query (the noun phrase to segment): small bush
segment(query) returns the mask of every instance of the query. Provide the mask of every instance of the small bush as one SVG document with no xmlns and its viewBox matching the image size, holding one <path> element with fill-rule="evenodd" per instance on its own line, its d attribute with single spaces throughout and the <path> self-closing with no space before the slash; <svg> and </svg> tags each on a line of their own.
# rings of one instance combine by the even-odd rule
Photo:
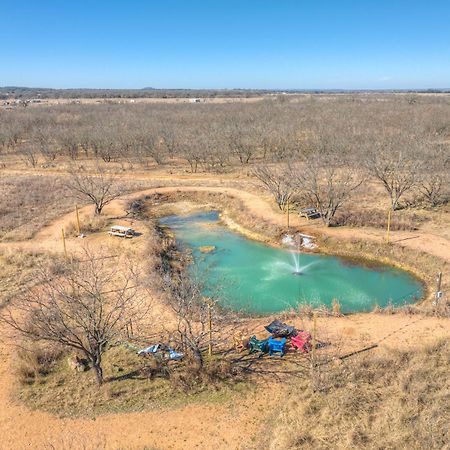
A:
<svg viewBox="0 0 450 450">
<path fill-rule="evenodd" d="M 55 346 L 40 347 L 34 346 L 29 349 L 20 348 L 17 352 L 17 364 L 15 369 L 18 380 L 21 384 L 26 385 L 32 384 L 36 382 L 41 378 L 49 374 L 56 362 L 60 360 L 63 354 L 62 349 Z"/>
</svg>

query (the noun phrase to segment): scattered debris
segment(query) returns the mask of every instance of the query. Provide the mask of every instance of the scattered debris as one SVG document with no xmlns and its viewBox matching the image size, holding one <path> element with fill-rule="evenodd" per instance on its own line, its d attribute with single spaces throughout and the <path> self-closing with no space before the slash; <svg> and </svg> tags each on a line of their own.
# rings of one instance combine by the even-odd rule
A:
<svg viewBox="0 0 450 450">
<path fill-rule="evenodd" d="M 176 351 L 170 347 L 164 344 L 159 343 L 137 351 L 138 356 L 142 356 L 148 354 L 152 354 L 155 356 L 158 354 L 165 359 L 178 361 L 184 358 L 184 354 Z"/>
</svg>

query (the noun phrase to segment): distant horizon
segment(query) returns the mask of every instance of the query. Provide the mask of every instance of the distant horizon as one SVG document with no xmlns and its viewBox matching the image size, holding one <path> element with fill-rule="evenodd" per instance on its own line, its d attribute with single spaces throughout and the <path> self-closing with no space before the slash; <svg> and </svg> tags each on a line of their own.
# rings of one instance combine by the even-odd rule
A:
<svg viewBox="0 0 450 450">
<path fill-rule="evenodd" d="M 153 87 L 149 86 L 132 88 L 120 87 L 61 87 L 39 86 L 5 85 L 0 85 L 0 89 L 4 90 L 7 89 L 45 90 L 50 90 L 61 91 L 66 90 L 117 91 L 143 91 L 147 90 L 164 91 L 253 91 L 284 92 L 307 92 L 316 91 L 331 92 L 335 91 L 342 92 L 365 92 L 369 91 L 378 92 L 401 91 L 449 91 L 450 87 L 432 87 L 382 88 L 322 88 L 318 87 L 314 88 L 266 88 L 218 87 L 201 87 L 197 88 L 181 87 Z"/>
</svg>

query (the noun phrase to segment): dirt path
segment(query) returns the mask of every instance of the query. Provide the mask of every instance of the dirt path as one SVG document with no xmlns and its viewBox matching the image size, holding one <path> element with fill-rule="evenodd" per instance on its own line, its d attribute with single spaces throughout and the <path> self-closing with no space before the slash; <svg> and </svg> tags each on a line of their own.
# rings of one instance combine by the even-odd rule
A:
<svg viewBox="0 0 450 450">
<path fill-rule="evenodd" d="M 259 389 L 258 394 L 232 403 L 218 404 L 194 404 L 177 409 L 106 415 L 93 420 L 83 419 L 63 419 L 38 411 L 31 411 L 12 399 L 15 388 L 11 367 L 11 348 L 2 343 L 0 350 L 0 428 L 1 436 L 0 449 L 82 448 L 137 449 L 147 447 L 161 449 L 231 449 L 250 448 L 255 437 L 265 429 L 264 419 L 269 414 L 270 406 L 276 399 L 271 389 Z M 383 341 L 383 345 L 402 347 L 416 344 L 418 339 L 425 341 L 450 334 L 449 322 L 443 319 L 425 318 L 417 321 L 415 317 L 358 314 L 341 319 L 319 319 L 319 326 L 331 333 L 346 337 L 355 347 L 365 342 L 377 341 L 395 331 L 395 333 Z M 285 225 L 285 217 L 271 207 L 269 201 L 249 192 L 225 186 L 169 186 L 137 192 L 118 199 L 108 206 L 106 214 L 120 215 L 128 201 L 146 194 L 196 191 L 224 193 L 242 201 L 246 209 L 256 216 L 277 225 Z M 44 228 L 31 241 L 2 243 L 0 247 L 15 250 L 62 252 L 60 233 L 62 228 L 73 220 L 73 212 L 60 218 Z M 423 233 L 392 232 L 392 240 L 395 244 L 426 251 L 450 262 L 449 242 L 439 236 Z M 383 236 L 379 231 L 344 229 L 320 229 L 294 216 L 290 223 L 309 234 L 324 233 L 345 239 L 355 237 L 362 239 L 381 240 Z M 67 240 L 69 252 L 79 247 L 80 239 L 73 238 Z M 92 207 L 84 207 L 80 214 L 91 214 Z M 87 243 L 96 241 L 88 236 Z"/>
<path fill-rule="evenodd" d="M 149 189 L 123 196 L 112 203 L 106 210 L 110 214 L 118 213 L 128 201 L 147 195 L 155 193 L 192 192 L 208 192 L 223 193 L 242 201 L 246 209 L 255 216 L 275 225 L 286 226 L 286 217 L 271 206 L 270 201 L 255 194 L 239 189 L 222 186 L 168 186 Z M 450 262 L 450 243 L 448 239 L 435 234 L 418 231 L 391 231 L 391 238 L 392 244 L 429 253 L 449 262 Z M 330 236 L 345 239 L 354 238 L 382 243 L 385 238 L 384 230 L 350 228 L 346 227 L 332 228 L 326 228 L 319 225 L 317 221 L 309 222 L 293 213 L 290 218 L 290 224 L 308 234 Z M 32 241 L 0 243 L 0 247 L 11 247 L 19 245 L 23 248 L 47 248 L 49 241 L 56 241 L 60 239 L 61 228 L 74 220 L 72 212 L 62 217 L 40 231 Z M 93 208 L 85 207 L 81 211 L 85 213 Z"/>
<path fill-rule="evenodd" d="M 278 211 L 274 209 L 270 198 L 249 192 L 254 186 L 247 178 L 237 179 L 225 175 L 220 177 L 200 176 L 196 174 L 173 175 L 169 174 L 158 174 L 139 172 L 121 174 L 118 178 L 126 180 L 133 180 L 137 182 L 160 181 L 168 186 L 143 190 L 123 197 L 116 201 L 123 205 L 124 199 L 138 198 L 142 195 L 160 192 L 192 191 L 225 193 L 242 201 L 247 209 L 255 216 L 276 225 L 286 226 L 286 217 Z M 391 243 L 397 245 L 429 253 L 450 262 L 450 241 L 446 238 L 437 234 L 423 231 L 391 231 Z M 290 224 L 308 234 L 317 235 L 331 236 L 343 239 L 349 239 L 354 238 L 362 240 L 368 240 L 381 243 L 385 238 L 385 231 L 371 228 L 354 228 L 344 227 L 328 228 L 324 227 L 317 221 L 308 221 L 293 213 L 290 218 Z M 12 175 L 38 175 L 43 176 L 68 174 L 63 170 L 44 170 L 36 169 L 32 171 L 24 170 L 5 169 L 1 172 Z M 245 186 L 245 189 L 240 189 L 229 186 L 233 181 Z M 66 217 L 62 217 L 59 223 L 64 223 Z M 47 226 L 42 233 L 48 230 Z"/>
</svg>

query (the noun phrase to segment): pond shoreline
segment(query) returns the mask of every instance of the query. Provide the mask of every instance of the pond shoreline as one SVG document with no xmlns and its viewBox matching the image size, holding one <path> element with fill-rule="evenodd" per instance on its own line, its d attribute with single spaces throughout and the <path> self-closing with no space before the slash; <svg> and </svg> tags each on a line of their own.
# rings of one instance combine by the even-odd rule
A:
<svg viewBox="0 0 450 450">
<path fill-rule="evenodd" d="M 421 284 L 424 293 L 422 297 L 413 304 L 418 306 L 428 298 L 430 289 L 421 272 L 409 265 L 402 264 L 389 258 L 385 258 L 377 257 L 372 254 L 366 253 L 353 254 L 357 252 L 355 251 L 352 253 L 340 251 L 335 248 L 332 249 L 323 244 L 325 242 L 318 240 L 320 242 L 315 250 L 312 249 L 302 248 L 302 253 L 311 254 L 317 254 L 325 256 L 335 256 L 352 264 L 376 270 L 385 268 L 388 266 L 405 271 Z M 249 239 L 256 241 L 275 248 L 284 249 L 288 249 L 280 241 L 249 230 L 235 221 L 223 211 L 219 211 L 222 223 L 230 229 Z M 293 234 L 301 232 L 298 229 Z M 316 237 L 313 241 L 317 242 Z"/>
<path fill-rule="evenodd" d="M 170 235 L 184 246 L 191 248 L 195 255 L 203 245 L 216 246 L 227 252 L 208 256 L 212 280 L 218 276 L 239 283 L 239 291 L 225 283 L 225 298 L 234 310 L 244 309 L 253 316 L 272 314 L 309 305 L 314 308 L 325 308 L 331 311 L 334 303 L 338 302 L 345 313 L 368 312 L 378 308 L 397 307 L 414 304 L 423 297 L 424 285 L 407 271 L 377 261 L 363 264 L 355 258 L 343 257 L 317 251 L 299 252 L 305 256 L 296 262 L 295 253 L 286 245 L 267 245 L 267 240 L 251 239 L 240 232 L 224 218 L 224 213 L 216 208 L 195 206 L 195 210 L 171 211 L 164 208 L 163 214 L 158 214 L 161 224 L 167 228 Z M 300 269 L 307 277 L 299 284 L 297 280 L 289 275 Z M 219 226 L 220 231 L 215 231 L 210 225 Z M 206 262 L 203 255 L 200 260 L 200 266 Z M 260 280 L 255 286 L 251 280 Z M 259 246 L 254 245 L 259 241 Z"/>
<path fill-rule="evenodd" d="M 433 296 L 434 277 L 423 270 L 424 265 L 417 261 L 417 256 L 428 261 L 433 260 L 436 265 L 439 261 L 430 254 L 388 244 L 377 244 L 373 242 L 354 239 L 338 240 L 334 238 L 325 238 L 319 235 L 314 238 L 319 248 L 315 250 L 303 249 L 302 251 L 307 254 L 318 254 L 338 257 L 355 264 L 370 268 L 389 266 L 406 272 L 422 285 L 423 296 L 412 304 L 417 307 L 430 304 Z M 214 194 L 212 199 L 208 195 L 189 192 L 190 193 L 178 193 L 168 196 L 164 205 L 159 202 L 151 210 L 150 216 L 156 219 L 172 214 L 181 215 L 187 215 L 196 211 L 219 211 L 221 222 L 230 229 L 247 238 L 275 248 L 285 248 L 281 242 L 281 229 L 264 223 L 257 228 L 266 228 L 265 232 L 251 230 L 243 222 L 251 222 L 253 218 L 246 215 L 244 221 L 242 214 L 246 212 L 241 205 L 235 205 L 236 201 L 230 205 L 227 198 L 226 206 L 216 199 Z M 152 205 L 152 200 L 147 197 L 144 202 Z M 292 227 L 292 232 L 302 232 L 296 227 Z M 183 204 L 182 212 L 178 209 L 178 204 Z M 185 203 L 189 203 L 187 209 Z"/>
</svg>

